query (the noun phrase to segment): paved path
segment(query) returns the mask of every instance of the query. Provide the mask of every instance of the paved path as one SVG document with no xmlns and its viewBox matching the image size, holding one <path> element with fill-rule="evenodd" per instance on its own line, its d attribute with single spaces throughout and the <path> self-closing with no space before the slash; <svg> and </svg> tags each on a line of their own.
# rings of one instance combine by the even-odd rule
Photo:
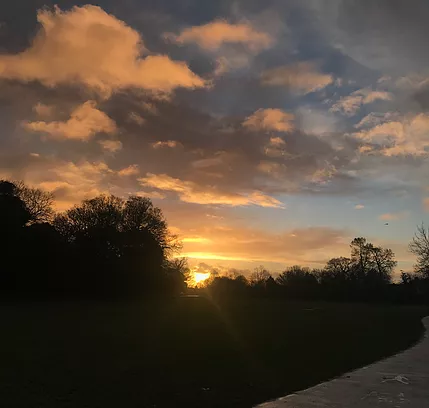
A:
<svg viewBox="0 0 429 408">
<path fill-rule="evenodd" d="M 341 377 L 294 394 L 257 406 L 261 408 L 369 408 L 375 407 L 386 408 L 429 408 L 429 317 L 422 319 L 427 332 L 421 342 L 410 349 L 371 365 L 346 374 Z"/>
</svg>

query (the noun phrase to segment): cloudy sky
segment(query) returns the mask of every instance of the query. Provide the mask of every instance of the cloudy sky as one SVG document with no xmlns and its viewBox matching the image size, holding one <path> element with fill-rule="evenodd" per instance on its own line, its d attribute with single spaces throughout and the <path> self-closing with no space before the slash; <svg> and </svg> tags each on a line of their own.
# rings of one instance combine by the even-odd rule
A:
<svg viewBox="0 0 429 408">
<path fill-rule="evenodd" d="M 348 254 L 348 244 L 354 236 L 365 236 L 373 242 L 393 249 L 399 261 L 398 270 L 411 268 L 413 259 L 406 249 L 417 225 L 426 219 L 429 206 L 429 55 L 426 44 L 429 33 L 429 2 L 422 0 L 307 0 L 216 0 L 157 0 L 102 0 L 94 4 L 65 0 L 28 0 L 0 3 L 0 177 L 18 179 L 55 193 L 57 210 L 64 210 L 81 200 L 102 193 L 148 195 L 165 213 L 172 230 L 184 240 L 184 254 L 203 270 L 208 265 L 226 268 L 250 269 L 262 264 L 274 271 L 295 263 L 318 267 L 331 257 Z"/>
</svg>

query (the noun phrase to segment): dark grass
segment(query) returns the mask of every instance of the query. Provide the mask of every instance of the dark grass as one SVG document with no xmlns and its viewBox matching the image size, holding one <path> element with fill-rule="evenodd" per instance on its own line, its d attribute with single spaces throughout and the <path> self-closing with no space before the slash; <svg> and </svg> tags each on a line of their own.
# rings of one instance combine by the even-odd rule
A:
<svg viewBox="0 0 429 408">
<path fill-rule="evenodd" d="M 4 303 L 0 306 L 0 405 L 6 407 L 78 407 L 99 408 L 158 407 L 247 407 L 315 384 L 392 354 L 415 343 L 422 334 L 421 319 L 428 310 L 417 307 L 371 306 L 360 305 L 293 303 L 269 300 L 236 301 L 220 306 L 201 298 L 183 298 L 161 303 L 127 304 L 73 302 L 20 304 Z"/>
</svg>

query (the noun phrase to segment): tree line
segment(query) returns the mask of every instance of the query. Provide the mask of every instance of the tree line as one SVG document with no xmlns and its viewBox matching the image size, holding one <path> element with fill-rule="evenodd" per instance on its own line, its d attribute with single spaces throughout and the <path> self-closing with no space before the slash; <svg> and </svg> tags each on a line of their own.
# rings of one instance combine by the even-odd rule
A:
<svg viewBox="0 0 429 408">
<path fill-rule="evenodd" d="M 429 232 L 423 225 L 418 228 L 417 232 L 410 245 L 410 251 L 417 256 L 417 262 L 413 273 L 402 272 L 399 282 L 393 282 L 393 276 L 394 270 L 397 265 L 394 254 L 392 250 L 373 245 L 362 237 L 354 238 L 350 244 L 350 257 L 341 257 L 329 259 L 324 268 L 314 269 L 297 265 L 288 268 L 278 275 L 274 276 L 262 266 L 257 268 L 247 277 L 237 272 L 224 276 L 219 276 L 214 270 L 210 279 L 204 283 L 204 287 L 197 288 L 196 292 L 222 299 L 237 297 L 250 296 L 304 300 L 349 301 L 409 303 L 429 303 Z"/>
<path fill-rule="evenodd" d="M 179 240 L 169 232 L 167 223 L 160 209 L 154 206 L 149 198 L 131 196 L 126 200 L 118 197 L 101 195 L 83 202 L 60 214 L 55 214 L 53 207 L 54 198 L 52 194 L 18 183 L 2 180 L 0 184 L 0 229 L 2 237 L 1 256 L 0 290 L 6 295 L 73 297 L 79 296 L 92 297 L 132 296 L 179 293 L 184 290 L 186 266 L 182 260 L 171 260 L 171 256 L 180 249 Z"/>
<path fill-rule="evenodd" d="M 87 200 L 62 213 L 55 213 L 53 208 L 54 198 L 51 193 L 27 186 L 23 183 L 0 180 L 0 231 L 1 235 L 0 292 L 5 296 L 44 297 L 129 297 L 177 295 L 187 290 L 186 283 L 191 273 L 185 259 L 173 257 L 181 251 L 179 238 L 170 233 L 163 213 L 146 197 L 130 196 L 126 199 L 103 195 Z M 263 266 L 256 269 L 248 278 L 237 273 L 220 277 L 214 272 L 204 288 L 188 289 L 220 298 L 228 298 L 245 296 L 284 297 L 292 299 L 316 299 L 342 301 L 370 301 L 427 302 L 429 298 L 429 231 L 422 224 L 411 242 L 410 249 L 417 257 L 414 273 L 402 273 L 400 282 L 392 282 L 393 272 L 397 264 L 392 250 L 376 246 L 359 236 L 350 243 L 350 256 L 330 259 L 324 268 L 315 269 L 299 266 L 291 266 L 274 278 Z"/>
</svg>

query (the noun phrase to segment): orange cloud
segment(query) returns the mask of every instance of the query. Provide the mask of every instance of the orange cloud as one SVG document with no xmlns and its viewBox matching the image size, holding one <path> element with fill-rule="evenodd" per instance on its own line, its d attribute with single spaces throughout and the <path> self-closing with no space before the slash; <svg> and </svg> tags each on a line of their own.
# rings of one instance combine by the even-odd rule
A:
<svg viewBox="0 0 429 408">
<path fill-rule="evenodd" d="M 221 192 L 213 187 L 204 186 L 200 186 L 194 182 L 190 181 L 185 181 L 171 177 L 165 174 L 153 174 L 149 173 L 138 181 L 143 185 L 161 190 L 174 192 L 178 193 L 181 201 L 190 203 L 203 204 L 215 204 L 233 206 L 240 206 L 255 205 L 263 207 L 284 208 L 283 204 L 275 198 L 268 196 L 259 191 L 253 191 L 247 194 L 242 194 L 225 192 Z"/>
<path fill-rule="evenodd" d="M 285 169 L 286 171 L 286 165 L 275 162 L 267 161 L 262 161 L 258 164 L 257 169 L 262 173 L 267 174 L 278 179 L 280 179 L 284 173 Z"/>
<path fill-rule="evenodd" d="M 33 108 L 33 111 L 37 113 L 39 116 L 47 118 L 51 117 L 54 111 L 54 107 L 53 106 L 49 106 L 41 103 L 37 103 Z"/>
<path fill-rule="evenodd" d="M 393 95 L 391 93 L 383 91 L 373 91 L 367 88 L 362 89 L 358 90 L 347 96 L 343 97 L 331 107 L 330 112 L 342 112 L 347 116 L 351 116 L 355 115 L 363 104 L 368 104 L 372 103 L 377 100 L 383 100 L 387 101 L 393 99 Z"/>
<path fill-rule="evenodd" d="M 325 163 L 325 167 L 317 170 L 309 177 L 309 181 L 313 183 L 320 184 L 326 184 L 337 172 L 337 170 L 335 166 L 329 163 Z"/>
<path fill-rule="evenodd" d="M 236 226 L 232 228 L 226 228 L 216 225 L 207 226 L 203 224 L 198 229 L 193 229 L 196 239 L 183 239 L 184 246 L 182 256 L 197 259 L 206 259 L 232 261 L 277 262 L 284 264 L 293 264 L 297 263 L 306 264 L 322 264 L 331 257 L 348 254 L 349 250 L 350 235 L 348 231 L 331 229 L 326 227 L 317 227 L 286 230 L 280 233 L 275 233 L 244 226 Z M 188 237 L 187 232 L 182 230 L 178 235 Z"/>
<path fill-rule="evenodd" d="M 258 52 L 263 49 L 269 48 L 273 44 L 274 40 L 269 34 L 259 31 L 254 28 L 247 22 L 235 24 L 231 24 L 224 20 L 217 20 L 201 26 L 194 26 L 183 30 L 178 36 L 167 34 L 167 38 L 171 38 L 176 42 L 180 44 L 189 43 L 195 43 L 205 50 L 214 51 L 219 49 L 224 43 L 239 43 L 245 45 L 251 52 Z"/>
<path fill-rule="evenodd" d="M 403 117 L 393 121 L 382 123 L 371 128 L 352 134 L 357 138 L 369 143 L 382 147 L 379 151 L 380 154 L 387 156 L 394 156 L 407 155 L 424 156 L 428 154 L 429 142 L 427 136 L 429 132 L 429 115 L 421 113 L 416 115 Z M 372 152 L 373 149 L 365 149 L 360 152 L 364 153 L 366 150 Z"/>
<path fill-rule="evenodd" d="M 268 144 L 264 147 L 264 152 L 266 156 L 274 158 L 289 156 L 292 156 L 287 152 L 286 147 L 286 143 L 282 138 L 278 137 L 271 137 Z"/>
<path fill-rule="evenodd" d="M 163 194 L 159 192 L 155 191 L 139 191 L 135 193 L 133 193 L 133 194 L 140 197 L 147 197 L 151 199 L 157 199 L 162 200 L 167 197 Z"/>
<path fill-rule="evenodd" d="M 134 164 L 135 165 L 131 165 L 119 171 L 118 174 L 119 176 L 123 176 L 125 177 L 139 174 L 139 166 Z"/>
<path fill-rule="evenodd" d="M 70 11 L 62 11 L 57 7 L 52 11 L 44 9 L 37 12 L 37 19 L 41 27 L 29 48 L 18 54 L 0 56 L 0 77 L 27 82 L 37 80 L 47 86 L 72 83 L 82 84 L 95 90 L 105 96 L 109 96 L 114 91 L 130 87 L 140 88 L 156 92 L 168 93 L 178 87 L 193 88 L 206 86 L 205 81 L 191 71 L 184 62 L 172 61 L 167 55 L 150 55 L 144 58 L 142 56 L 146 49 L 138 32 L 96 6 L 86 5 L 81 7 L 75 6 Z"/>
<path fill-rule="evenodd" d="M 64 122 L 57 121 L 49 122 L 40 121 L 34 122 L 27 122 L 22 125 L 27 129 L 36 132 L 40 132 L 48 134 L 53 138 L 58 139 L 88 140 L 96 134 L 101 132 L 108 133 L 113 133 L 117 130 L 115 122 L 111 119 L 103 112 L 97 109 L 95 101 L 87 101 L 72 111 L 70 119 Z"/>
<path fill-rule="evenodd" d="M 208 243 L 212 242 L 210 239 L 202 237 L 196 236 L 198 237 L 193 236 L 195 237 L 184 237 L 180 240 L 184 243 Z"/>
<path fill-rule="evenodd" d="M 391 213 L 386 213 L 379 216 L 379 219 L 385 221 L 391 221 L 403 219 L 407 217 L 408 215 L 408 213 L 404 211 L 405 212 Z"/>
<path fill-rule="evenodd" d="M 300 62 L 295 64 L 280 67 L 264 71 L 261 76 L 262 84 L 270 86 L 286 86 L 299 93 L 307 94 L 308 93 L 320 90 L 333 83 L 333 78 L 331 75 L 318 72 L 314 63 L 306 62 Z"/>
<path fill-rule="evenodd" d="M 271 131 L 288 132 L 294 129 L 293 121 L 295 116 L 280 109 L 271 109 L 260 109 L 253 113 L 251 116 L 247 117 L 243 123 L 243 126 L 253 130 L 264 130 Z"/>
<path fill-rule="evenodd" d="M 106 179 L 115 172 L 110 169 L 106 163 L 102 162 L 94 162 L 84 161 L 76 162 L 54 161 L 50 160 L 42 166 L 33 167 L 28 170 L 25 177 L 25 181 L 30 184 L 41 188 L 53 192 L 55 196 L 55 205 L 57 210 L 64 210 L 84 199 L 91 198 L 97 195 L 108 192 Z"/>
<path fill-rule="evenodd" d="M 169 141 L 160 141 L 152 143 L 151 146 L 155 149 L 163 148 L 167 147 L 170 148 L 174 148 L 180 146 L 180 143 L 176 141 L 172 140 L 167 140 Z"/>
</svg>

